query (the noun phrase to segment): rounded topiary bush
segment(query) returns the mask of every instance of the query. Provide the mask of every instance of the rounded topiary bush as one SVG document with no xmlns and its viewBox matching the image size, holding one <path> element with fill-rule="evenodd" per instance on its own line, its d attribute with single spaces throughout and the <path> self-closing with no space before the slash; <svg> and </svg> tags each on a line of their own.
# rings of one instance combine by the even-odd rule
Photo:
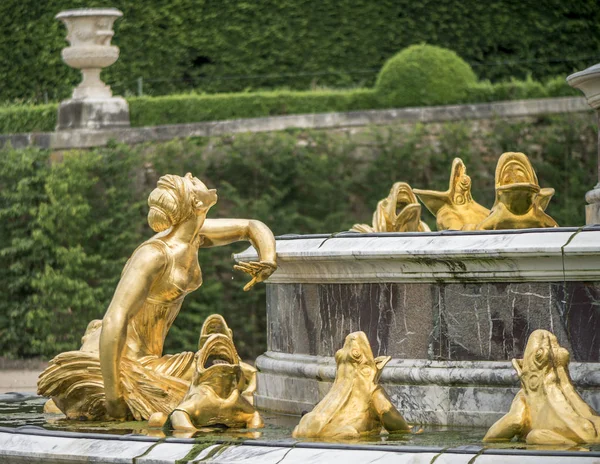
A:
<svg viewBox="0 0 600 464">
<path fill-rule="evenodd" d="M 384 104 L 397 107 L 434 105 L 449 104 L 464 101 L 469 86 L 477 82 L 477 78 L 471 67 L 453 51 L 435 46 L 422 44 L 411 46 L 403 50 L 388 60 L 379 73 L 376 84 L 376 90 L 380 99 Z"/>
</svg>

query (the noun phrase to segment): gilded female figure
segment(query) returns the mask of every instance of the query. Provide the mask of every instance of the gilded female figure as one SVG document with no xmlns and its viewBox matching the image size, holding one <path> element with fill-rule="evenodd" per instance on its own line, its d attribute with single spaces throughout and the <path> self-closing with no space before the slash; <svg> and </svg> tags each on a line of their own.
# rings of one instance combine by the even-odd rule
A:
<svg viewBox="0 0 600 464">
<path fill-rule="evenodd" d="M 207 212 L 217 201 L 216 190 L 208 188 L 189 173 L 184 177 L 169 175 L 161 177 L 156 188 L 149 196 L 148 224 L 157 234 L 137 248 L 125 266 L 112 300 L 102 321 L 92 321 L 88 327 L 80 350 L 62 353 L 55 357 L 38 380 L 38 393 L 51 398 L 56 406 L 70 418 L 105 419 L 146 419 L 155 412 L 169 413 L 181 401 L 188 389 L 194 369 L 194 353 L 188 352 L 163 356 L 163 344 L 168 331 L 180 310 L 185 295 L 197 289 L 203 283 L 198 258 L 199 248 L 225 245 L 240 240 L 249 240 L 259 252 L 260 262 L 242 263 L 235 267 L 250 274 L 253 278 L 243 289 L 248 290 L 256 283 L 266 280 L 276 269 L 275 240 L 269 228 L 259 221 L 240 219 L 206 219 Z"/>
</svg>

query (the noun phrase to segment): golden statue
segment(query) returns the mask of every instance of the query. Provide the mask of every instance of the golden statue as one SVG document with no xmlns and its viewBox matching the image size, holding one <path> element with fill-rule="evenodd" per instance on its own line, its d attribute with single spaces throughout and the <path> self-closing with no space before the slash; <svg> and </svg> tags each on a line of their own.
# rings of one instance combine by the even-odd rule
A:
<svg viewBox="0 0 600 464">
<path fill-rule="evenodd" d="M 488 216 L 490 211 L 475 201 L 471 194 L 471 179 L 467 174 L 466 166 L 460 158 L 454 158 L 452 165 L 448 191 L 443 192 L 428 190 L 413 189 L 414 192 L 436 218 L 437 230 L 471 230 Z"/>
<path fill-rule="evenodd" d="M 251 402 L 247 401 L 246 397 L 242 396 L 247 385 L 243 370 L 240 364 L 240 359 L 230 337 L 220 334 L 214 334 L 209 336 L 206 342 L 197 354 L 196 366 L 189 390 L 181 403 L 174 410 L 169 417 L 171 427 L 175 430 L 190 431 L 213 425 L 223 425 L 236 428 L 256 428 L 263 427 L 263 421 Z"/>
<path fill-rule="evenodd" d="M 207 317 L 203 324 L 199 340 L 198 350 L 202 350 L 209 337 L 214 334 L 221 334 L 227 336 L 233 341 L 233 332 L 228 326 L 224 318 L 218 314 L 214 314 Z M 244 379 L 243 388 L 240 392 L 245 399 L 252 405 L 254 404 L 254 396 L 257 386 L 257 369 L 253 366 L 243 362 L 234 349 L 237 358 L 235 364 L 239 364 Z"/>
<path fill-rule="evenodd" d="M 402 182 L 397 182 L 392 187 L 388 196 L 379 202 L 373 215 L 372 226 L 365 224 L 355 224 L 350 230 L 362 233 L 385 232 L 428 232 L 430 229 L 425 222 L 421 221 L 421 206 L 418 202 L 409 184 Z"/>
<path fill-rule="evenodd" d="M 513 359 L 512 363 L 518 374 L 522 387 L 514 399 L 509 412 L 489 429 L 483 440 L 485 442 L 509 440 L 516 436 L 528 444 L 547 445 L 563 445 L 600 443 L 600 417 L 582 399 L 574 388 L 568 371 L 569 352 L 558 344 L 556 336 L 546 330 L 536 330 L 530 336 L 522 359 Z"/>
<path fill-rule="evenodd" d="M 541 189 L 535 172 L 527 156 L 523 153 L 509 152 L 503 154 L 498 161 L 495 177 L 496 193 L 496 199 L 489 216 L 476 226 L 476 230 L 515 229 L 557 227 L 557 222 L 544 212 L 555 190 L 550 188 Z"/>
<path fill-rule="evenodd" d="M 156 188 L 149 196 L 148 224 L 157 234 L 137 248 L 125 266 L 113 298 L 101 323 L 93 321 L 87 329 L 81 350 L 62 353 L 54 358 L 38 380 L 38 393 L 49 398 L 70 419 L 147 419 L 154 413 L 170 414 L 181 402 L 189 388 L 195 369 L 193 351 L 163 356 L 163 344 L 168 331 L 176 317 L 186 294 L 198 288 L 203 281 L 198 260 L 199 248 L 225 245 L 240 240 L 250 240 L 259 253 L 260 262 L 242 263 L 234 267 L 252 275 L 252 279 L 243 289 L 248 290 L 256 283 L 266 280 L 276 269 L 275 239 L 269 228 L 259 221 L 240 219 L 206 219 L 207 212 L 217 201 L 216 192 L 188 173 L 185 177 L 170 175 L 161 177 Z"/>
<path fill-rule="evenodd" d="M 343 348 L 336 352 L 335 358 L 337 365 L 336 377 L 332 387 L 325 397 L 319 402 L 311 412 L 303 416 L 293 433 L 293 437 L 316 438 L 340 438 L 357 437 L 364 434 L 380 433 L 382 427 L 389 431 L 409 432 L 411 428 L 394 406 L 384 390 L 378 383 L 383 368 L 391 358 L 387 356 L 373 357 L 370 345 L 365 333 L 360 331 L 347 335 Z"/>
</svg>

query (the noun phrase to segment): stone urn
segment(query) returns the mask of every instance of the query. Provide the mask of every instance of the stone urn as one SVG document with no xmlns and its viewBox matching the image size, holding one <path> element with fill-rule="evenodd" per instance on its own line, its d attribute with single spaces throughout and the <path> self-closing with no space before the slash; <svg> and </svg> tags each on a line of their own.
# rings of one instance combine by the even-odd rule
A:
<svg viewBox="0 0 600 464">
<path fill-rule="evenodd" d="M 55 18 L 64 23 L 67 29 L 67 40 L 70 45 L 62 50 L 62 58 L 66 64 L 81 71 L 84 79 L 74 90 L 71 100 L 63 101 L 60 106 L 57 130 L 72 129 L 99 129 L 129 126 L 129 114 L 127 102 L 123 98 L 113 97 L 111 88 L 100 80 L 101 70 L 115 63 L 119 56 L 119 48 L 110 44 L 114 34 L 113 27 L 115 20 L 122 16 L 122 12 L 114 8 L 87 8 L 60 12 Z"/>
<path fill-rule="evenodd" d="M 583 92 L 589 105 L 597 112 L 599 124 L 598 130 L 599 135 L 598 158 L 598 184 L 591 190 L 587 192 L 585 197 L 588 204 L 586 207 L 586 225 L 600 224 L 600 63 L 583 70 L 567 76 L 567 81 L 570 86 L 578 89 Z"/>
</svg>

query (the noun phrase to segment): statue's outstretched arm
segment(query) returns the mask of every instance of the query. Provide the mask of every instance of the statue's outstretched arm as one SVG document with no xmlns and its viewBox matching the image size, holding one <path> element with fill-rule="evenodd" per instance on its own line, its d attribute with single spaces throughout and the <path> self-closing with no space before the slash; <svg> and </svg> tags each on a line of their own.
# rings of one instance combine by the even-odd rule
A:
<svg viewBox="0 0 600 464">
<path fill-rule="evenodd" d="M 276 269 L 276 254 L 275 239 L 270 229 L 263 223 L 257 220 L 237 219 L 207 219 L 200 232 L 205 237 L 201 247 L 208 247 L 219 246 L 242 240 L 249 240 L 258 252 L 260 262 L 240 263 L 234 268 L 250 274 L 253 278 L 244 288 L 246 292 L 256 283 L 266 280 Z"/>
<path fill-rule="evenodd" d="M 275 240 L 272 232 L 265 224 L 257 220 L 239 219 L 206 219 L 202 227 L 200 232 L 204 237 L 204 241 L 201 247 L 207 247 L 220 246 L 243 240 L 249 240 L 257 250 L 261 261 L 271 261 L 275 262 Z"/>
<path fill-rule="evenodd" d="M 108 309 L 103 319 L 103 325 L 100 340 L 100 362 L 105 391 L 108 414 L 115 419 L 124 418 L 126 414 L 126 408 L 123 401 L 119 376 L 120 360 L 126 339 L 128 322 L 141 308 L 147 296 L 154 279 L 159 275 L 166 262 L 164 254 L 159 250 L 151 246 L 143 246 L 136 251 L 128 263 L 116 289 Z"/>
</svg>

